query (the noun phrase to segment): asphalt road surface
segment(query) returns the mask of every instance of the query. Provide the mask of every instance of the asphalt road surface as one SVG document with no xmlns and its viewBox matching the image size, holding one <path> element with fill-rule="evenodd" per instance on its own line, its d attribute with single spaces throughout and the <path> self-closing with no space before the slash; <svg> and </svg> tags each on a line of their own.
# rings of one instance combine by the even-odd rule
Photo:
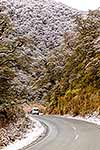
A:
<svg viewBox="0 0 100 150">
<path fill-rule="evenodd" d="M 40 116 L 42 117 L 37 117 L 37 119 L 44 122 L 48 127 L 48 134 L 41 140 L 35 144 L 30 144 L 32 145 L 22 150 L 100 150 L 100 127 L 96 125 L 82 121 L 79 121 L 65 118 L 56 116 Z"/>
</svg>

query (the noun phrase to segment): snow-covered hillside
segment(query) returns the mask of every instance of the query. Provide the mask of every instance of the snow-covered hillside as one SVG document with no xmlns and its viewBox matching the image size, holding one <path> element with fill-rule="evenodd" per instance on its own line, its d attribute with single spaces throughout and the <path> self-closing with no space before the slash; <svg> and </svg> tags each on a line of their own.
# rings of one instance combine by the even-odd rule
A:
<svg viewBox="0 0 100 150">
<path fill-rule="evenodd" d="M 15 30 L 15 31 L 12 36 L 13 37 L 19 36 L 22 37 L 27 41 L 26 37 L 32 40 L 32 43 L 27 46 L 22 46 L 19 51 L 20 55 L 20 67 L 16 66 L 16 72 L 17 76 L 15 78 L 15 82 L 18 86 L 18 91 L 25 91 L 25 93 L 27 97 L 27 99 L 31 99 L 45 101 L 45 97 L 50 89 L 52 88 L 52 84 L 53 82 L 50 76 L 51 75 L 47 76 L 47 69 L 46 69 L 51 61 L 51 56 L 54 60 L 52 62 L 56 62 L 56 70 L 59 74 L 60 73 L 62 72 L 62 68 L 65 62 L 65 56 L 66 56 L 65 52 L 58 51 L 57 47 L 59 47 L 64 39 L 64 34 L 68 31 L 72 31 L 74 24 L 73 22 L 76 16 L 82 13 L 69 7 L 61 3 L 59 3 L 53 0 L 4 0 L 0 1 L 0 7 L 1 11 L 5 10 L 5 13 L 11 17 Z M 50 70 L 51 70 L 52 73 L 52 67 Z M 21 64 L 25 64 L 24 66 Z"/>
<path fill-rule="evenodd" d="M 67 31 L 71 30 L 73 26 L 73 21 L 76 15 L 80 14 L 79 13 L 78 11 L 71 8 L 61 3 L 57 3 L 56 1 L 52 0 L 1 0 L 4 1 L 4 5 L 7 6 L 9 12 L 13 20 L 13 21 L 17 28 L 17 34 L 24 35 L 22 34 L 28 35 L 32 37 L 34 41 L 34 45 L 42 51 L 42 53 L 46 53 L 48 49 L 49 50 L 54 49 L 54 48 L 59 46 L 63 38 L 63 34 Z"/>
</svg>

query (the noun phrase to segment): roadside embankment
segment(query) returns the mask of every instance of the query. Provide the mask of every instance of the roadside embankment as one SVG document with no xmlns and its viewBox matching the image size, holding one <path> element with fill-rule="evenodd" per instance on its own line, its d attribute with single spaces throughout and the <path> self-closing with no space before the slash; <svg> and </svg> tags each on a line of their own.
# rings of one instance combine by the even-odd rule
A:
<svg viewBox="0 0 100 150">
<path fill-rule="evenodd" d="M 13 125 L 10 126 L 13 126 L 13 130 L 11 127 L 8 131 L 6 130 L 5 132 L 7 136 L 2 138 L 5 139 L 10 139 L 9 144 L 5 144 L 5 147 L 2 148 L 2 150 L 14 150 L 23 149 L 21 148 L 25 147 L 30 144 L 34 141 L 36 141 L 45 131 L 45 129 L 43 125 L 38 121 L 32 117 L 30 116 L 28 116 L 28 118 L 29 124 L 26 125 L 28 126 L 24 128 L 24 127 L 20 129 L 19 130 L 17 126 L 16 128 L 16 132 L 14 134 L 15 129 Z M 11 136 L 12 138 L 13 136 L 13 140 L 10 140 Z M 21 134 L 19 136 L 15 135 L 17 134 Z"/>
</svg>

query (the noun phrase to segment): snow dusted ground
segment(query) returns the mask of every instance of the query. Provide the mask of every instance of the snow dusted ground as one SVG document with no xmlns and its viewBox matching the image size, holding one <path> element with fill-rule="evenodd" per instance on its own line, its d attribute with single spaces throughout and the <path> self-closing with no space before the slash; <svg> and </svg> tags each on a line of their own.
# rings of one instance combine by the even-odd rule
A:
<svg viewBox="0 0 100 150">
<path fill-rule="evenodd" d="M 10 144 L 6 147 L 1 150 L 17 150 L 22 148 L 30 144 L 41 136 L 41 134 L 43 134 L 45 129 L 44 128 L 42 124 L 38 121 L 34 119 L 31 117 L 29 118 L 35 122 L 34 127 L 32 130 L 28 130 L 28 132 L 23 136 L 25 137 L 20 140 L 17 140 L 13 143 Z"/>
<path fill-rule="evenodd" d="M 97 125 L 100 125 L 100 116 L 98 116 L 94 114 L 95 115 L 88 116 L 90 115 L 88 115 L 84 117 L 78 116 L 74 117 L 69 115 L 65 115 L 63 116 L 71 119 L 73 119 L 80 120 L 88 122 L 93 123 Z"/>
</svg>

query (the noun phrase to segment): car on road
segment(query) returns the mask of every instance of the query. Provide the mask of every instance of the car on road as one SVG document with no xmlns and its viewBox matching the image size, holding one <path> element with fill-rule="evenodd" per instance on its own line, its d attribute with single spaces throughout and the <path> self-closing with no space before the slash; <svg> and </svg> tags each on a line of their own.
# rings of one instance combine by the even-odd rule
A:
<svg viewBox="0 0 100 150">
<path fill-rule="evenodd" d="M 34 115 L 39 115 L 39 108 L 37 107 L 33 107 L 31 113 Z"/>
</svg>

